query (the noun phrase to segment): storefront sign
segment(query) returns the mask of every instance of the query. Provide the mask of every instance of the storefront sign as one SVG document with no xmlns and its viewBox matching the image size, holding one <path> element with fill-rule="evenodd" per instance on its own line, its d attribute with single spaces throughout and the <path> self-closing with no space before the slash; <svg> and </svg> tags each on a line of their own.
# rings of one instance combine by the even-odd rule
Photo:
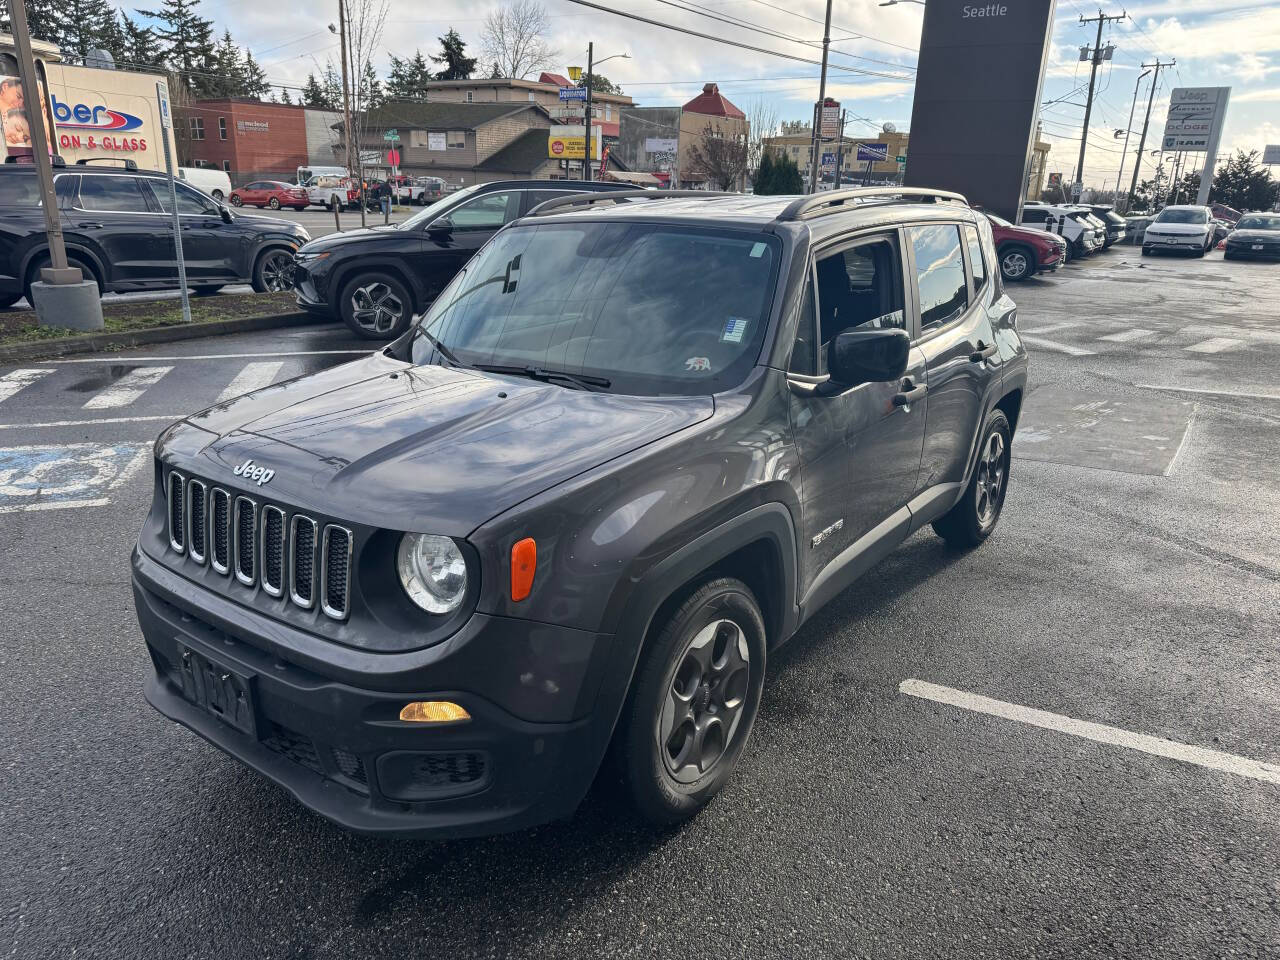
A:
<svg viewBox="0 0 1280 960">
<path fill-rule="evenodd" d="M 60 101 L 56 94 L 51 97 L 55 123 L 59 128 L 77 130 L 122 132 L 135 130 L 142 126 L 143 120 L 135 115 L 111 109 L 103 105 L 91 105 L 84 103 L 68 104 Z"/>
<path fill-rule="evenodd" d="M 242 132 L 262 133 L 269 132 L 269 123 L 265 121 L 260 121 L 238 120 L 236 123 L 237 131 Z"/>
<path fill-rule="evenodd" d="M 549 130 L 548 149 L 548 157 L 555 159 L 583 159 L 585 147 L 585 129 L 581 126 L 575 127 L 566 125 L 558 129 Z M 599 127 L 592 129 L 592 138 L 591 159 L 599 159 L 601 152 L 601 137 Z"/>
<path fill-rule="evenodd" d="M 858 143 L 857 148 L 856 159 L 860 162 L 882 162 L 887 160 L 888 156 L 888 145 L 883 143 Z"/>
<path fill-rule="evenodd" d="M 427 135 L 428 145 L 428 149 L 432 151 L 445 151 L 447 147 L 446 133 L 433 133 L 429 132 Z"/>
<path fill-rule="evenodd" d="M 644 144 L 645 152 L 649 154 L 672 154 L 676 152 L 678 148 L 678 138 L 646 138 Z"/>
</svg>

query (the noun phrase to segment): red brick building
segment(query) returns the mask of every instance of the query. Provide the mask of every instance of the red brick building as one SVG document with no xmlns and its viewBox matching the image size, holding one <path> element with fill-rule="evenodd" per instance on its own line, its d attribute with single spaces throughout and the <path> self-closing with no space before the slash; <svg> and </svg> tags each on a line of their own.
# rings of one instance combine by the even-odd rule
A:
<svg viewBox="0 0 1280 960">
<path fill-rule="evenodd" d="M 183 165 L 200 167 L 209 166 L 227 171 L 237 187 L 252 179 L 266 178 L 293 181 L 298 167 L 308 165 L 306 110 L 302 106 L 277 104 L 244 98 L 202 100 L 176 107 L 178 150 Z"/>
</svg>

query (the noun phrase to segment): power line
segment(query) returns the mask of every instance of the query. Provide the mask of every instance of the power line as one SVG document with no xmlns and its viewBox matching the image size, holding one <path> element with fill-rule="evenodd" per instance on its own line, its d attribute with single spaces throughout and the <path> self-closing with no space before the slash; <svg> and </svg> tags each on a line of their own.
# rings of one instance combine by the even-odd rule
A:
<svg viewBox="0 0 1280 960">
<path fill-rule="evenodd" d="M 841 39 L 863 39 L 908 51 L 914 53 L 919 53 L 918 49 L 858 32 L 848 27 L 837 24 L 831 25 L 839 31 L 851 34 L 852 35 Z M 823 20 L 807 16 L 796 11 L 770 3 L 765 0 L 750 0 L 758 4 L 814 23 L 823 24 Z"/>
</svg>

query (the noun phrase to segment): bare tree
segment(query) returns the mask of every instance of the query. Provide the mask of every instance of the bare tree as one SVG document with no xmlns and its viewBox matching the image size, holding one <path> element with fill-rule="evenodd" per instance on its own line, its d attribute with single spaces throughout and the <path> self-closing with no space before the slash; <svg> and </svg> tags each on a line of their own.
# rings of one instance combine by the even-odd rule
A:
<svg viewBox="0 0 1280 960">
<path fill-rule="evenodd" d="M 506 78 L 523 79 L 554 64 L 560 52 L 552 48 L 544 38 L 550 27 L 546 10 L 537 0 L 515 0 L 511 4 L 490 12 L 485 19 L 482 31 L 481 48 L 484 59 L 495 61 L 495 72 Z"/>
<path fill-rule="evenodd" d="M 692 171 L 703 175 L 720 189 L 726 191 L 738 188 L 747 170 L 748 154 L 748 134 L 721 129 L 708 122 L 703 130 L 699 141 L 692 144 L 689 151 L 690 165 Z"/>
<path fill-rule="evenodd" d="M 758 97 L 750 103 L 745 111 L 749 124 L 747 151 L 748 170 L 753 171 L 758 169 L 763 152 L 764 139 L 776 135 L 778 127 L 778 115 L 776 107 L 762 97 Z"/>
</svg>

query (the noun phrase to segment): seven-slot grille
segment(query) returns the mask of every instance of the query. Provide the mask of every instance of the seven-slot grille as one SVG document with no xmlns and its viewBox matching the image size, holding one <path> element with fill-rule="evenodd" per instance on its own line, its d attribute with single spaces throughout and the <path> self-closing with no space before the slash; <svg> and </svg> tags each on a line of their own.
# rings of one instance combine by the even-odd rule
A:
<svg viewBox="0 0 1280 960">
<path fill-rule="evenodd" d="M 288 596 L 295 605 L 308 609 L 317 605 L 330 618 L 341 620 L 348 616 L 353 539 L 351 530 L 331 523 L 321 527 L 315 519 L 300 513 L 288 514 L 284 509 L 270 504 L 261 505 L 251 497 L 238 495 L 171 471 L 165 480 L 169 546 L 202 566 L 207 560 L 215 572 L 226 576 L 234 571 L 235 579 L 246 586 L 260 585 L 270 597 Z"/>
</svg>

